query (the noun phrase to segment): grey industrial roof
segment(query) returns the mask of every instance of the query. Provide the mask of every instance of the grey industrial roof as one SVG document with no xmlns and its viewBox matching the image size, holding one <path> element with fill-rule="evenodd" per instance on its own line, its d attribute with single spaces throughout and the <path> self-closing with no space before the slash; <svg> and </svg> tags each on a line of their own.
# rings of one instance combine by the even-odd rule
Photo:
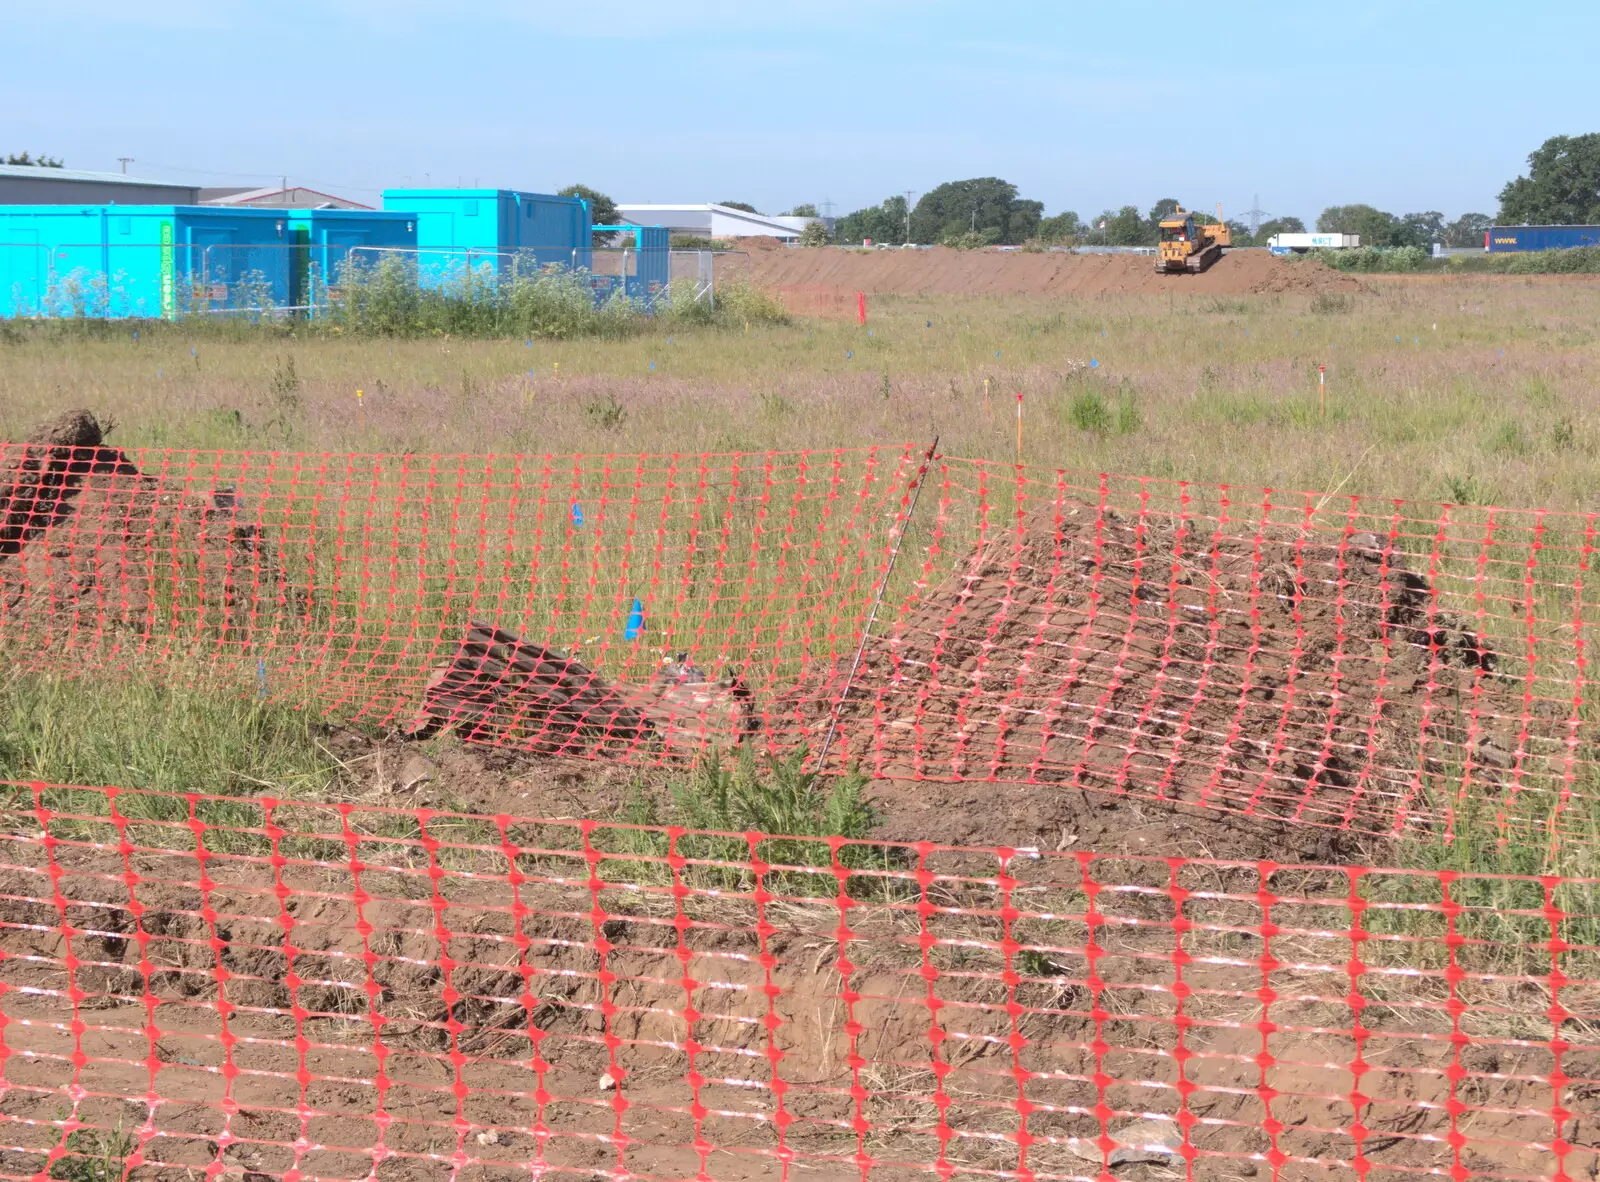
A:
<svg viewBox="0 0 1600 1182">
<path fill-rule="evenodd" d="M 174 188 L 195 188 L 196 186 L 181 182 L 164 182 L 132 177 L 117 173 L 33 166 L 0 164 L 0 177 L 125 185 L 132 186 Z"/>
</svg>

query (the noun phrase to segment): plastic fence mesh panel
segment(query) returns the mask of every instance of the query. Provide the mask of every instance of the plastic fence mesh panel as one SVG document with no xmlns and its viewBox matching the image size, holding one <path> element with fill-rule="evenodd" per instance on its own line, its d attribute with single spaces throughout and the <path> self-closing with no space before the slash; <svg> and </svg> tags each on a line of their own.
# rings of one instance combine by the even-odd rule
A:
<svg viewBox="0 0 1600 1182">
<path fill-rule="evenodd" d="M 29 1181 L 234 1175 L 274 1178 L 708 1177 L 1039 1178 L 1176 1177 L 1581 1179 L 1597 1170 L 1596 884 L 1581 880 L 863 843 L 13 783 L 0 876 L 0 1175 Z"/>
<path fill-rule="evenodd" d="M 1017 469 L 943 457 L 926 460 L 921 445 L 802 453 L 665 456 L 396 456 L 164 452 L 11 444 L 0 447 L 0 644 L 14 669 L 95 675 L 211 676 L 246 693 L 306 700 L 332 716 L 424 736 L 442 731 L 531 753 L 678 765 L 739 743 L 902 780 L 986 781 L 1127 794 L 1361 833 L 1490 831 L 1500 838 L 1593 833 L 1597 800 L 1587 632 L 1594 618 L 1594 517 Z"/>
<path fill-rule="evenodd" d="M 1107 477 L 1020 478 L 1015 468 L 947 460 L 933 521 L 939 558 L 885 626 L 871 635 L 858 676 L 836 706 L 841 754 L 883 777 L 1032 783 L 1123 793 L 1370 833 L 1470 827 L 1510 834 L 1591 831 L 1595 787 L 1586 633 L 1595 611 L 1589 577 L 1595 522 L 1589 517 Z"/>
</svg>

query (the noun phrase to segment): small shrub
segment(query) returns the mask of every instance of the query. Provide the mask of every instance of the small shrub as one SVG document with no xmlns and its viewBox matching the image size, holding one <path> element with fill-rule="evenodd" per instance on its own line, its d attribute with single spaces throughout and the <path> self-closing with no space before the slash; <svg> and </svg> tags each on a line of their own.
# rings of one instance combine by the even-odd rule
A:
<svg viewBox="0 0 1600 1182">
<path fill-rule="evenodd" d="M 1573 422 L 1566 417 L 1553 424 L 1551 435 L 1552 443 L 1556 448 L 1565 450 L 1574 446 L 1576 439 L 1576 431 Z"/>
<path fill-rule="evenodd" d="M 1507 274 L 1587 274 L 1600 273 L 1600 247 L 1581 247 L 1576 248 L 1536 251 L 1507 255 L 1491 256 Z"/>
<path fill-rule="evenodd" d="M 591 422 L 603 430 L 619 430 L 626 422 L 628 415 L 625 407 L 612 393 L 608 393 L 602 398 L 595 398 L 584 404 L 584 412 Z"/>
<path fill-rule="evenodd" d="M 1531 442 L 1527 433 L 1520 422 L 1513 420 L 1508 420 L 1499 425 L 1492 434 L 1489 440 L 1489 448 L 1492 452 L 1514 455 L 1524 455 L 1530 450 Z"/>
<path fill-rule="evenodd" d="M 654 309 L 656 319 L 677 327 L 695 325 L 711 325 L 717 320 L 717 314 L 712 299 L 699 298 L 699 284 L 689 277 L 671 280 L 665 296 L 658 298 Z"/>
<path fill-rule="evenodd" d="M 1350 295 L 1340 292 L 1320 291 L 1310 301 L 1310 312 L 1320 315 L 1337 315 L 1349 313 L 1354 308 L 1354 301 Z"/>
<path fill-rule="evenodd" d="M 1412 246 L 1394 248 L 1364 247 L 1351 249 L 1311 251 L 1309 255 L 1340 271 L 1367 273 L 1407 273 L 1421 270 L 1428 266 L 1431 260 L 1430 252 L 1420 247 Z"/>
<path fill-rule="evenodd" d="M 1445 498 L 1447 502 L 1458 505 L 1469 506 L 1487 503 L 1489 499 L 1488 490 L 1471 474 L 1462 476 L 1450 476 L 1445 479 Z"/>
<path fill-rule="evenodd" d="M 799 246 L 807 248 L 825 246 L 829 244 L 829 235 L 826 225 L 820 221 L 813 221 L 808 223 L 800 233 L 798 241 Z"/>
<path fill-rule="evenodd" d="M 50 1170 L 50 1177 L 61 1182 L 122 1182 L 126 1168 L 126 1159 L 136 1146 L 134 1137 L 124 1131 L 120 1121 L 114 1130 L 80 1128 L 68 1136 L 65 1146 L 67 1154 L 56 1161 Z"/>
<path fill-rule="evenodd" d="M 1102 395 L 1098 391 L 1088 389 L 1078 391 L 1072 398 L 1067 409 L 1068 421 L 1077 429 L 1088 432 L 1103 433 L 1111 429 L 1114 422 L 1113 412 Z"/>
<path fill-rule="evenodd" d="M 731 324 L 788 324 L 790 318 L 781 301 L 775 294 L 742 280 L 728 283 L 718 288 L 715 293 L 717 320 Z"/>
<path fill-rule="evenodd" d="M 1535 377 L 1530 379 L 1523 384 L 1522 391 L 1524 398 L 1534 405 L 1546 407 L 1554 406 L 1557 401 L 1557 394 L 1552 384 L 1545 377 Z"/>
<path fill-rule="evenodd" d="M 731 767 L 724 766 L 716 755 L 707 760 L 698 774 L 674 788 L 675 813 L 680 822 L 695 828 L 739 832 L 750 830 L 792 837 L 867 837 L 876 818 L 863 795 L 869 779 L 858 772 L 828 777 L 803 770 L 806 754 L 800 751 L 784 759 L 769 757 L 759 765 L 751 750 L 744 747 Z"/>
<path fill-rule="evenodd" d="M 1130 435 L 1138 432 L 1143 426 L 1142 415 L 1137 405 L 1130 397 L 1124 396 L 1117 406 L 1116 430 L 1119 435 Z"/>
<path fill-rule="evenodd" d="M 997 228 L 991 227 L 980 231 L 972 230 L 956 235 L 948 236 L 941 241 L 941 245 L 962 250 L 972 250 L 979 249 L 998 243 L 1002 232 Z"/>
<path fill-rule="evenodd" d="M 713 753 L 689 776 L 671 784 L 663 797 L 636 788 L 624 802 L 621 819 L 631 824 L 653 826 L 670 825 L 729 833 L 757 832 L 774 836 L 761 841 L 758 854 L 769 864 L 799 867 L 828 867 L 832 861 L 827 837 L 867 838 L 878 817 L 864 794 L 870 779 L 856 770 L 839 776 L 803 771 L 808 752 L 802 749 L 784 759 L 768 756 L 758 762 L 750 748 L 740 748 L 730 767 L 719 754 Z M 737 866 L 750 860 L 752 847 L 742 838 L 690 835 L 678 840 L 678 851 L 689 857 L 736 864 L 728 867 L 705 867 L 700 873 L 729 882 L 748 882 L 748 873 Z M 786 889 L 795 894 L 833 893 L 837 882 L 827 872 L 785 875 Z M 868 846 L 846 845 L 838 850 L 838 862 L 853 869 L 885 864 L 888 852 Z M 659 833 L 633 834 L 630 844 L 652 855 L 666 852 Z"/>
<path fill-rule="evenodd" d="M 775 393 L 761 392 L 760 397 L 764 413 L 772 417 L 782 417 L 792 412 L 794 406 L 787 399 Z"/>
<path fill-rule="evenodd" d="M 297 373 L 293 355 L 281 358 L 270 380 L 270 391 L 277 400 L 296 394 L 302 385 Z"/>
</svg>

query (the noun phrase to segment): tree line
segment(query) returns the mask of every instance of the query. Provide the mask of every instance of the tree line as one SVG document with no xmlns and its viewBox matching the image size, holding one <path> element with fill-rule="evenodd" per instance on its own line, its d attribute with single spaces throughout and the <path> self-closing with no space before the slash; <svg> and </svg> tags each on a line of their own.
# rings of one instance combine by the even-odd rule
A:
<svg viewBox="0 0 1600 1182">
<path fill-rule="evenodd" d="M 898 194 L 837 219 L 830 236 L 820 225 L 808 229 L 804 242 L 907 244 L 973 247 L 1030 243 L 1126 246 L 1150 246 L 1159 240 L 1159 222 L 1179 206 L 1177 198 L 1163 198 L 1143 213 L 1135 204 L 1105 210 L 1087 221 L 1070 209 L 1046 218 L 1042 201 L 1021 198 L 1017 186 L 996 176 L 946 182 L 923 194 L 913 206 Z M 1315 221 L 1317 232 L 1358 234 L 1363 245 L 1379 247 L 1481 246 L 1490 224 L 1600 224 L 1600 133 L 1551 137 L 1528 156 L 1528 170 L 1502 187 L 1498 218 L 1470 211 L 1449 222 L 1439 210 L 1394 214 L 1363 203 L 1329 206 Z M 1297 217 L 1278 217 L 1259 225 L 1255 234 L 1242 222 L 1228 221 L 1235 245 L 1266 245 L 1275 234 L 1305 232 L 1305 224 Z M 585 185 L 570 185 L 559 193 L 589 200 L 596 224 L 615 224 L 617 212 L 612 198 Z M 61 160 L 25 152 L 5 157 L 6 164 L 60 168 Z M 786 212 L 793 216 L 817 217 L 816 206 L 803 203 Z M 720 204 L 757 213 L 749 202 L 727 201 Z M 1210 215 L 1196 211 L 1197 222 L 1214 222 Z"/>
<path fill-rule="evenodd" d="M 1022 198 L 1016 186 L 1000 178 L 990 177 L 943 183 L 926 193 L 909 209 L 905 197 L 895 194 L 877 205 L 850 212 L 835 223 L 832 238 L 836 242 L 967 246 L 1040 244 L 1151 246 L 1159 240 L 1159 222 L 1180 205 L 1175 198 L 1164 198 L 1145 211 L 1128 204 L 1085 220 L 1071 209 L 1046 218 L 1042 202 Z M 1435 210 L 1394 214 L 1363 203 L 1329 206 L 1314 221 L 1317 232 L 1358 234 L 1363 245 L 1381 247 L 1480 247 L 1491 224 L 1600 224 L 1600 132 L 1585 135 L 1551 137 L 1528 157 L 1528 171 L 1507 183 L 1501 191 L 1498 217 L 1471 211 L 1451 220 Z M 1259 225 L 1254 235 L 1243 222 L 1228 221 L 1235 245 L 1266 245 L 1275 234 L 1306 232 L 1306 225 L 1297 217 L 1276 217 Z M 1213 223 L 1216 218 L 1197 211 L 1196 222 Z"/>
</svg>

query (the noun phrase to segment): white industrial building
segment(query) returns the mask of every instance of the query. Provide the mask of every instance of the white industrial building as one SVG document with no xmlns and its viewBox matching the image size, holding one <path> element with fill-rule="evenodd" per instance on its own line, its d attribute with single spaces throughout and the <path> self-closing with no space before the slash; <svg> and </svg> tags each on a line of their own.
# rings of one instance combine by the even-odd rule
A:
<svg viewBox="0 0 1600 1182">
<path fill-rule="evenodd" d="M 672 233 L 709 238 L 731 238 L 768 236 L 782 240 L 796 240 L 809 222 L 825 220 L 820 218 L 763 215 L 712 203 L 699 204 L 617 204 L 619 217 L 631 224 L 669 227 Z"/>
</svg>

